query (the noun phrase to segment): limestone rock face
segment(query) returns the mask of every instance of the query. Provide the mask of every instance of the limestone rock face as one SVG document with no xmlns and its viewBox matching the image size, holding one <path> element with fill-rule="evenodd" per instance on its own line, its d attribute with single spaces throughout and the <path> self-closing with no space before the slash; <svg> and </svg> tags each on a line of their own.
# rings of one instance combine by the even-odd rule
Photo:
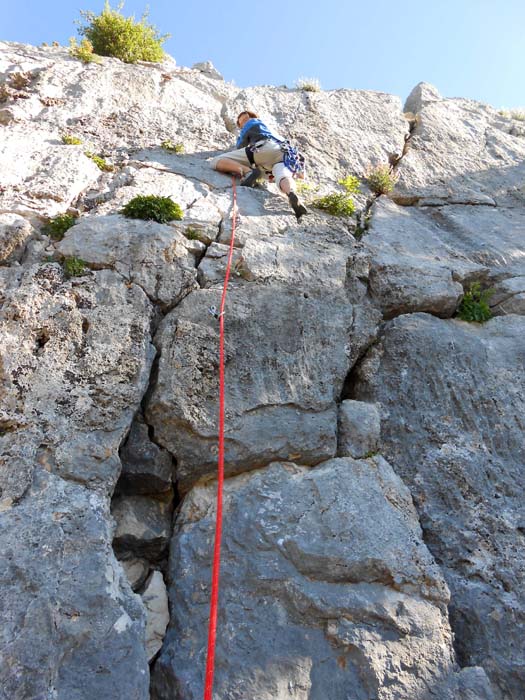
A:
<svg viewBox="0 0 525 700">
<path fill-rule="evenodd" d="M 216 700 L 282 698 L 304 700 L 523 700 L 523 672 L 523 325 L 525 290 L 525 139 L 514 121 L 474 101 L 443 98 L 432 85 L 418 84 L 402 109 L 398 96 L 348 89 L 314 93 L 280 87 L 237 88 L 223 80 L 208 61 L 185 69 L 168 57 L 162 64 L 126 65 L 113 58 L 86 66 L 61 47 L 38 48 L 0 41 L 0 550 L 5 554 L 0 565 L 0 700 L 147 700 L 151 661 L 154 699 L 201 697 L 210 578 L 217 444 L 219 308 L 228 244 L 236 233 L 226 314 L 226 517 Z M 236 115 L 254 108 L 271 127 L 297 144 L 306 157 L 310 190 L 301 193 L 310 211 L 299 225 L 275 184 L 237 189 L 234 207 L 231 178 L 210 169 L 209 158 L 234 147 Z M 313 197 L 340 190 L 339 179 L 389 162 L 399 180 L 391 196 L 373 194 L 362 181 L 354 218 L 336 218 L 311 206 Z M 122 207 L 136 195 L 161 195 L 179 203 L 184 219 L 164 224 L 123 218 Z M 452 319 L 473 282 L 491 290 L 490 304 L 497 318 L 480 327 Z M 43 225 L 49 217 L 66 212 L 78 218 L 60 241 L 49 238 Z M 167 607 L 162 574 L 169 588 L 170 632 L 163 643 Z M 102 156 L 112 169 L 102 171 L 87 153 Z M 88 267 L 77 277 L 65 271 L 82 263 Z M 83 143 L 69 146 L 63 136 L 76 136 Z M 176 154 L 168 142 L 185 147 Z"/>
<path fill-rule="evenodd" d="M 429 83 L 421 82 L 414 87 L 405 102 L 404 109 L 405 112 L 416 114 L 420 112 L 426 104 L 437 101 L 441 101 L 443 98 L 435 87 Z"/>
<path fill-rule="evenodd" d="M 111 493 L 120 467 L 117 450 L 146 386 L 154 352 L 149 339 L 150 304 L 141 289 L 135 285 L 127 286 L 118 274 L 106 270 L 67 280 L 57 263 L 26 268 L 21 278 L 5 292 L 6 299 L 0 312 L 0 349 L 2 356 L 2 440 L 4 449 L 2 479 L 2 502 L 8 506 L 22 498 L 30 485 L 34 469 L 43 468 L 59 476 Z"/>
<path fill-rule="evenodd" d="M 266 469 L 229 480 L 226 487 L 222 580 L 221 624 L 225 633 L 218 638 L 215 690 L 218 697 L 297 698 L 336 700 L 346 697 L 410 698 L 459 697 L 458 678 L 446 612 L 449 593 L 441 574 L 421 538 L 421 533 L 409 492 L 384 459 L 356 461 L 348 458 L 328 461 L 311 470 L 291 464 L 274 464 Z M 183 504 L 172 544 L 170 574 L 174 588 L 172 616 L 165 644 L 153 676 L 153 698 L 191 700 L 201 696 L 206 643 L 214 501 L 214 486 L 194 488 Z"/>
<path fill-rule="evenodd" d="M 154 571 L 148 582 L 142 595 L 142 599 L 145 607 L 147 616 L 146 633 L 146 648 L 149 660 L 151 661 L 161 647 L 166 629 L 169 621 L 168 596 L 162 575 L 160 571 Z"/>
<path fill-rule="evenodd" d="M 259 467 L 277 459 L 294 459 L 311 465 L 336 455 L 337 401 L 349 369 L 373 337 L 381 314 L 365 299 L 366 289 L 350 266 L 358 248 L 351 234 L 320 223 L 314 228 L 288 228 L 270 238 L 255 230 L 240 252 L 236 252 L 227 316 L 227 372 L 239 380 L 227 383 L 228 427 L 226 433 L 226 458 L 228 474 Z M 218 371 L 216 354 L 210 351 L 218 343 L 218 323 L 208 310 L 220 306 L 220 280 L 225 269 L 226 245 L 211 244 L 199 267 L 200 278 L 207 288 L 189 296 L 163 320 L 156 337 L 160 355 L 158 379 L 146 410 L 147 419 L 154 427 L 156 439 L 176 456 L 179 488 L 185 491 L 200 477 L 213 474 L 216 467 Z M 258 194 L 244 195 L 244 210 L 249 215 L 259 205 Z M 240 221 L 251 231 L 243 216 Z"/>
<path fill-rule="evenodd" d="M 122 465 L 122 470 L 118 485 L 119 491 L 131 494 L 148 494 L 163 493 L 168 492 L 172 484 L 173 470 L 173 460 L 170 454 L 150 440 L 148 426 L 140 415 L 133 423 L 127 440 L 120 453 Z"/>
<path fill-rule="evenodd" d="M 353 398 L 377 402 L 381 407 L 383 453 L 411 490 L 421 518 L 427 544 L 441 566 L 451 590 L 451 619 L 456 631 L 456 644 L 462 664 L 483 666 L 495 680 L 501 697 L 517 698 L 525 685 L 523 636 L 508 635 L 508 629 L 522 629 L 525 624 L 524 570 L 522 553 L 523 507 L 523 426 L 525 386 L 523 373 L 525 320 L 519 316 L 497 317 L 481 327 L 455 321 L 441 321 L 423 313 L 401 317 L 388 324 L 378 344 L 368 352 L 355 377 Z"/>
<path fill-rule="evenodd" d="M 43 468 L 35 469 L 31 486 L 17 505 L 0 513 L 2 552 L 0 579 L 2 587 L 2 612 L 0 666 L 0 696 L 2 700 L 53 697 L 60 699 L 106 697 L 139 700 L 148 699 L 149 672 L 142 639 L 145 628 L 145 616 L 139 599 L 132 592 L 112 551 L 107 498 L 72 481 L 65 480 Z M 16 460 L 12 460 L 11 468 L 17 468 Z"/>
<path fill-rule="evenodd" d="M 33 232 L 31 224 L 24 218 L 16 215 L 7 213 L 0 215 L 0 262 L 5 263 L 20 259 L 29 240 Z"/>
<path fill-rule="evenodd" d="M 113 543 L 116 552 L 121 556 L 129 553 L 134 556 L 145 557 L 151 560 L 160 559 L 164 553 L 168 545 L 170 533 L 171 513 L 171 503 L 145 496 L 120 496 L 113 500 L 112 514 L 116 522 L 116 528 Z"/>
<path fill-rule="evenodd" d="M 308 297 L 284 287 L 250 286 L 230 290 L 228 320 L 229 338 L 236 338 L 236 343 L 228 342 L 228 372 L 242 381 L 228 384 L 229 419 L 226 434 L 226 458 L 229 474 L 263 465 L 277 459 L 300 458 L 303 463 L 313 464 L 336 454 L 336 399 L 349 368 L 350 338 L 353 315 L 351 304 L 343 294 L 326 297 L 312 295 Z M 158 381 L 146 414 L 154 426 L 157 439 L 176 455 L 179 485 L 184 491 L 201 476 L 212 473 L 216 468 L 218 371 L 216 355 L 209 350 L 218 342 L 218 322 L 207 312 L 211 305 L 219 306 L 220 293 L 210 290 L 182 303 L 163 323 L 159 341 L 161 352 Z M 326 314 L 328 305 L 337 309 L 337 318 Z"/>
<path fill-rule="evenodd" d="M 108 501 L 119 471 L 118 446 L 146 387 L 153 354 L 149 339 L 150 305 L 141 288 L 126 285 L 116 272 L 102 271 L 66 281 L 59 265 L 47 264 L 25 268 L 6 285 L 0 316 L 1 391 L 0 438 L 0 527 L 3 555 L 0 575 L 3 596 L 1 681 L 2 698 L 56 697 L 61 699 L 103 697 L 146 699 L 148 691 L 148 666 L 141 638 L 144 632 L 144 614 L 113 555 Z"/>
<path fill-rule="evenodd" d="M 495 293 L 490 302 L 496 307 L 521 292 L 520 286 L 525 272 L 525 241 L 523 235 L 525 224 L 525 208 L 461 205 L 402 207 L 383 197 L 373 205 L 369 234 L 363 241 L 370 254 L 369 271 L 369 291 L 387 318 L 403 313 L 423 311 L 442 317 L 453 316 L 463 294 L 475 280 L 493 288 Z M 510 309 L 519 308 L 519 296 L 515 301 L 518 306 L 504 305 L 496 313 L 514 313 Z"/>
<path fill-rule="evenodd" d="M 523 207 L 525 200 L 524 180 L 525 168 L 525 140 L 512 134 L 511 120 L 501 115 L 493 107 L 465 99 L 438 99 L 434 93 L 431 100 L 426 100 L 424 92 L 412 105 L 417 113 L 417 122 L 399 171 L 400 179 L 393 195 L 393 200 L 403 204 L 466 204 L 482 206 L 500 206 Z"/>
<path fill-rule="evenodd" d="M 130 220 L 118 215 L 87 217 L 71 228 L 58 246 L 59 252 L 65 256 L 77 256 L 94 267 L 111 267 L 142 288 L 150 299 L 168 308 L 174 305 L 197 286 L 196 281 L 195 256 L 188 249 L 187 240 L 181 231 L 174 227 L 150 221 Z"/>
<path fill-rule="evenodd" d="M 375 405 L 357 401 L 347 400 L 341 402 L 339 413 L 339 420 L 338 425 L 339 433 L 338 456 L 348 456 L 357 459 L 367 457 L 378 451 L 380 443 L 380 415 L 378 409 Z"/>
</svg>

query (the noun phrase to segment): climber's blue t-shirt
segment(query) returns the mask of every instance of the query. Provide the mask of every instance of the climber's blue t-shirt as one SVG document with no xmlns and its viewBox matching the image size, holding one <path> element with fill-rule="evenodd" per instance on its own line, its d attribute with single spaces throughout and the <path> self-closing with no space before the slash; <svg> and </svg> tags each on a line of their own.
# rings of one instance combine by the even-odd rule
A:
<svg viewBox="0 0 525 700">
<path fill-rule="evenodd" d="M 267 127 L 260 119 L 252 118 L 246 122 L 242 128 L 236 143 L 236 148 L 241 148 L 263 139 L 269 139 L 277 141 L 280 141 Z"/>
</svg>

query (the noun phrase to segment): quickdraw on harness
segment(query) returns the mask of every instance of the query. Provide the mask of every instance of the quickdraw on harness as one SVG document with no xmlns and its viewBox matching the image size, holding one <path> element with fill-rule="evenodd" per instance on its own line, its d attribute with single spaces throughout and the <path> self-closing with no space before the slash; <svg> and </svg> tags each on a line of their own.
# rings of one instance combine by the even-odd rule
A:
<svg viewBox="0 0 525 700">
<path fill-rule="evenodd" d="M 304 176 L 305 168 L 305 157 L 287 140 L 282 141 L 272 136 L 270 139 L 265 139 L 258 142 L 245 148 L 246 155 L 252 167 L 256 166 L 254 155 L 267 140 L 272 140 L 279 144 L 283 155 L 283 164 L 291 172 L 294 177 L 299 177 Z"/>
<path fill-rule="evenodd" d="M 289 169 L 295 177 L 302 175 L 304 175 L 305 169 L 305 158 L 301 153 L 287 141 L 280 142 L 281 149 L 284 155 L 283 160 L 285 167 Z"/>
</svg>

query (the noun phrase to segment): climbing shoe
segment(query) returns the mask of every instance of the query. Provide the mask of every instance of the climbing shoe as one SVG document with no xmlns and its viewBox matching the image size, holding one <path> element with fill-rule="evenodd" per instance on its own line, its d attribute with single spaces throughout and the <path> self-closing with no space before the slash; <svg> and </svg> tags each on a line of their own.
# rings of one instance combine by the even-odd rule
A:
<svg viewBox="0 0 525 700">
<path fill-rule="evenodd" d="M 246 187 L 255 187 L 258 181 L 263 178 L 264 174 L 262 170 L 256 167 L 252 170 L 240 180 L 240 185 Z"/>
<path fill-rule="evenodd" d="M 295 214 L 298 221 L 300 220 L 302 216 L 308 213 L 308 211 L 304 205 L 300 201 L 296 193 L 291 191 L 288 195 L 288 199 L 291 206 Z"/>
</svg>

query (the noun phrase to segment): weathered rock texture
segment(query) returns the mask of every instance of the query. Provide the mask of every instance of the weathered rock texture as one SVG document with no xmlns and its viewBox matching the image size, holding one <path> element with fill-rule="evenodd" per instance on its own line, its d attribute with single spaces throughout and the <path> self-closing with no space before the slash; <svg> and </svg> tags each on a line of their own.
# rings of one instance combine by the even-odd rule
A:
<svg viewBox="0 0 525 700">
<path fill-rule="evenodd" d="M 525 320 L 518 316 L 493 319 L 482 328 L 455 321 L 443 322 L 422 313 L 401 317 L 388 324 L 378 344 L 371 350 L 357 372 L 353 394 L 357 398 L 379 402 L 382 412 L 382 442 L 385 455 L 409 486 L 419 510 L 428 545 L 443 568 L 452 593 L 450 611 L 457 634 L 456 645 L 462 663 L 483 666 L 497 681 L 502 697 L 518 697 L 525 687 L 525 613 L 523 543 L 523 438 L 525 407 L 524 346 Z"/>
<path fill-rule="evenodd" d="M 111 550 L 112 531 L 108 500 L 119 472 L 118 448 L 147 384 L 153 354 L 149 339 L 149 302 L 140 288 L 127 285 L 112 271 L 103 271 L 67 282 L 58 264 L 44 264 L 25 268 L 6 285 L 0 316 L 1 390 L 0 527 L 3 554 L 0 569 L 2 600 L 0 695 L 1 699 L 114 697 L 147 698 L 148 668 L 141 637 L 144 633 L 144 616 Z"/>
<path fill-rule="evenodd" d="M 218 700 L 281 698 L 301 700 L 522 700 L 524 684 L 523 347 L 525 296 L 525 138 L 512 120 L 477 102 L 442 98 L 432 85 L 416 85 L 403 111 L 399 97 L 351 89 L 314 93 L 282 88 L 239 89 L 224 82 L 211 64 L 125 65 L 115 59 L 84 66 L 61 47 L 44 49 L 0 42 L 0 541 L 1 549 L 0 700 L 147 700 L 150 659 L 154 699 L 202 697 L 213 525 L 218 396 L 218 323 L 209 310 L 219 305 L 227 249 L 236 215 L 234 266 L 226 310 L 226 499 L 223 582 L 215 695 Z M 399 180 L 390 198 L 373 195 L 363 183 L 354 220 L 312 212 L 299 226 L 275 186 L 238 192 L 238 210 L 233 212 L 230 179 L 210 169 L 206 159 L 232 146 L 237 112 L 253 108 L 304 151 L 317 194 L 329 193 L 347 173 L 362 177 L 374 164 L 394 163 Z M 138 193 L 171 197 L 184 211 L 184 220 L 165 224 L 125 219 L 120 209 Z M 483 327 L 453 320 L 464 293 L 474 281 L 494 289 L 490 301 L 496 318 Z M 68 212 L 79 217 L 60 242 L 51 240 L 41 226 L 48 217 Z M 89 270 L 68 279 L 60 264 L 64 256 L 84 259 Z M 102 155 L 115 169 L 103 173 L 85 151 Z M 165 574 L 172 616 L 165 641 L 166 604 L 161 574 Z M 172 154 L 160 146 L 165 139 L 185 145 L 185 155 Z M 81 146 L 63 144 L 65 133 L 82 139 Z"/>
<path fill-rule="evenodd" d="M 256 697 L 262 700 L 296 698 L 327 699 L 354 698 L 458 698 L 463 680 L 455 663 L 446 611 L 449 593 L 440 571 L 421 539 L 421 532 L 409 492 L 384 459 L 356 461 L 347 458 L 329 461 L 312 470 L 290 464 L 274 464 L 264 470 L 229 480 L 226 493 L 222 575 L 221 628 L 217 652 L 216 694 L 219 698 Z M 171 556 L 172 617 L 170 630 L 153 678 L 153 697 L 192 700 L 200 697 L 205 659 L 215 487 L 196 487 L 184 502 L 174 534 Z"/>
</svg>

